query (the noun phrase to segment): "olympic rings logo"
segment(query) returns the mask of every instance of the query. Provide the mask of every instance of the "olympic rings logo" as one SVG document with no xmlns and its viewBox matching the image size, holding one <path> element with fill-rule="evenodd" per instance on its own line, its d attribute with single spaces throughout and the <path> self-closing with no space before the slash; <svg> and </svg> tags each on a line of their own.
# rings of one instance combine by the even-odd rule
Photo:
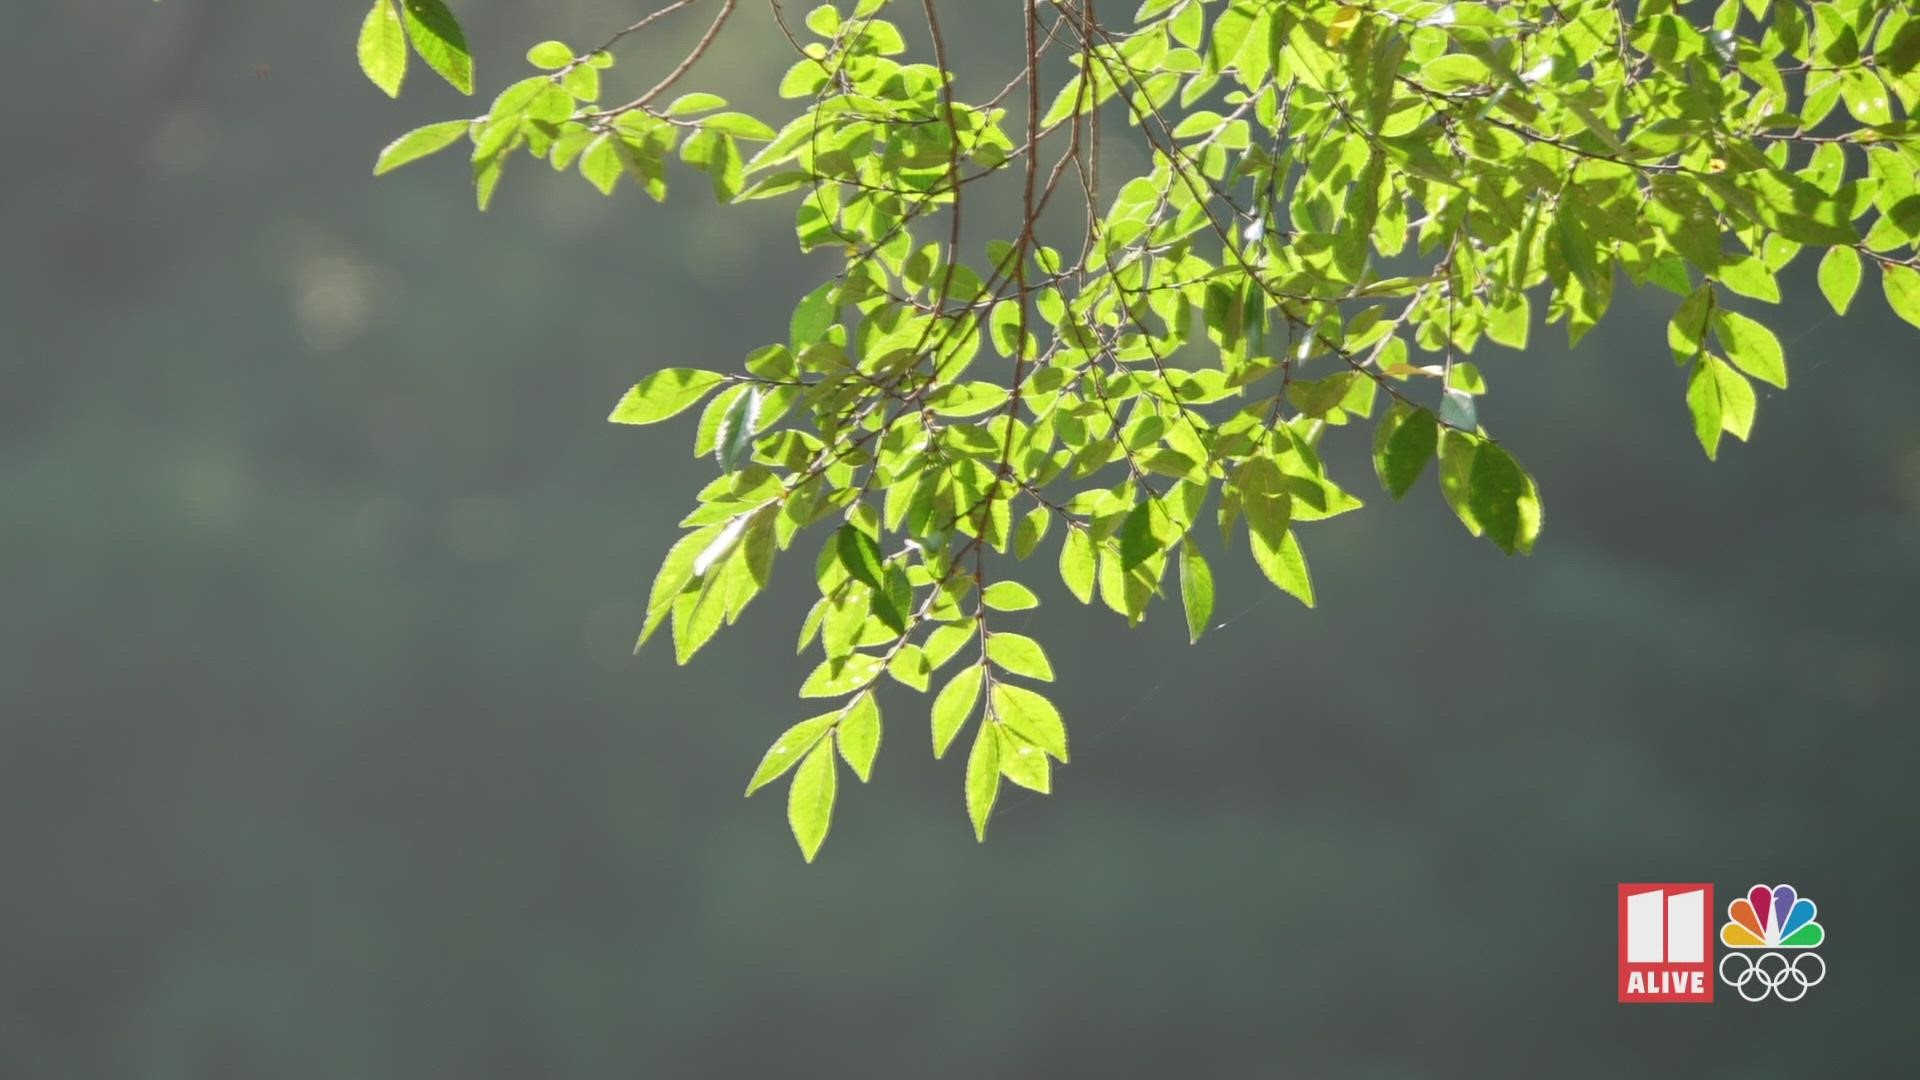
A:
<svg viewBox="0 0 1920 1080">
<path fill-rule="evenodd" d="M 1718 966 L 1720 980 L 1737 991 L 1745 1001 L 1761 1002 L 1770 995 L 1783 1002 L 1796 1002 L 1802 999 L 1810 988 L 1824 981 L 1827 966 L 1819 954 L 1808 952 L 1794 954 L 1791 959 L 1783 952 L 1764 952 L 1755 957 L 1746 952 L 1736 951 L 1723 956 Z"/>
</svg>

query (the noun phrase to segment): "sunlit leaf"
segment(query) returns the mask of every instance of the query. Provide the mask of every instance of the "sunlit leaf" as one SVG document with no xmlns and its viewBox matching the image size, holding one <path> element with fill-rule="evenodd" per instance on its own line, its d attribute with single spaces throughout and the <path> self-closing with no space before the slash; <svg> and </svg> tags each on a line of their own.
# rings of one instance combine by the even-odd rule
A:
<svg viewBox="0 0 1920 1080">
<path fill-rule="evenodd" d="M 378 176 L 442 150 L 466 136 L 470 128 L 469 121 L 457 120 L 427 125 L 404 134 L 390 144 L 381 152 L 374 169 L 374 175 Z"/>
<path fill-rule="evenodd" d="M 812 862 L 825 840 L 830 825 L 837 784 L 834 747 L 831 739 L 818 742 L 796 770 L 789 790 L 788 819 L 791 830 L 807 862 Z"/>
<path fill-rule="evenodd" d="M 406 73 L 408 56 L 406 38 L 399 12 L 390 0 L 375 0 L 364 20 L 358 43 L 358 59 L 362 70 L 369 80 L 391 97 L 398 97 Z"/>
<path fill-rule="evenodd" d="M 1181 544 L 1180 580 L 1183 603 L 1191 643 L 1197 643 L 1211 616 L 1214 604 L 1214 585 L 1210 567 L 1199 551 L 1191 543 Z"/>
<path fill-rule="evenodd" d="M 976 664 L 960 671 L 947 683 L 936 697 L 932 707 L 932 724 L 934 757 L 942 757 L 966 722 L 978 702 L 984 677 L 984 666 Z"/>
<path fill-rule="evenodd" d="M 474 89 L 472 60 L 462 28 L 443 0 L 403 0 L 406 13 L 406 31 L 415 52 L 434 71 L 463 94 L 471 94 Z"/>
<path fill-rule="evenodd" d="M 968 812 L 978 841 L 984 842 L 987 824 L 997 797 L 1001 775 L 999 766 L 998 741 L 992 724 L 984 723 L 979 726 L 967 762 L 965 780 L 965 795 Z"/>
<path fill-rule="evenodd" d="M 696 404 L 725 380 L 720 374 L 688 368 L 674 368 L 657 371 L 645 377 L 625 394 L 608 418 L 613 423 L 639 425 L 655 423 L 669 418 Z"/>
</svg>

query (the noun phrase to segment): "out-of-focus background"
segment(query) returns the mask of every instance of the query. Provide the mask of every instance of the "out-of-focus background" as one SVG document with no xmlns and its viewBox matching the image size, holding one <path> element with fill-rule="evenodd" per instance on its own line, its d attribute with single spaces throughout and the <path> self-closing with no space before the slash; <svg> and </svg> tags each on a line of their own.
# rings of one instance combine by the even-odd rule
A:
<svg viewBox="0 0 1920 1080">
<path fill-rule="evenodd" d="M 725 366 L 783 334 L 788 307 L 821 270 L 793 252 L 787 202 L 722 212 L 691 173 L 665 208 L 515 161 L 490 214 L 476 214 L 456 155 L 374 181 L 373 153 L 401 129 L 477 110 L 415 66 L 402 102 L 387 102 L 354 69 L 360 5 L 72 0 L 7 7 L 0 47 L 10 105 L 0 112 L 0 501 L 0 1076 L 28 1078 L 943 1076 L 1911 1075 L 1920 943 L 1914 928 L 1920 524 L 1920 341 L 1867 285 L 1851 318 L 1831 319 L 1801 264 L 1772 320 L 1789 346 L 1794 390 L 1763 397 L 1756 440 L 1709 465 L 1694 444 L 1662 330 L 1673 296 L 1625 291 L 1606 326 L 1572 354 L 1555 326 L 1524 355 L 1495 354 L 1482 418 L 1542 480 L 1550 525 L 1530 561 L 1469 539 L 1430 489 L 1393 505 L 1372 484 L 1359 445 L 1331 452 L 1369 509 L 1304 531 L 1323 604 L 1311 613 L 1271 590 L 1239 555 L 1219 561 L 1222 626 L 1189 650 L 1176 608 L 1158 608 L 1138 632 L 1068 601 L 1044 556 L 1033 573 L 1076 752 L 1053 798 L 1007 797 L 984 847 L 968 834 L 957 762 L 928 760 L 924 698 L 887 691 L 889 737 L 871 786 L 844 783 L 832 838 L 808 868 L 784 830 L 782 794 L 738 796 L 765 744 L 804 712 L 792 637 L 811 594 L 809 540 L 740 625 L 682 670 L 665 647 L 628 655 L 650 575 L 712 465 L 689 457 L 690 421 L 636 431 L 601 422 L 624 387 L 661 365 Z M 1789 880 L 1821 904 L 1831 976 L 1799 1006 L 1621 1007 L 1613 1002 L 1616 882 Z M 489 95 L 545 36 L 586 44 L 638 16 L 631 2 L 461 3 Z M 787 61 L 762 6 L 743 5 L 736 32 L 689 83 L 756 102 Z M 650 84 L 705 21 L 688 12 L 611 74 Z M 955 47 L 993 67 L 1012 30 L 970 2 Z"/>
</svg>

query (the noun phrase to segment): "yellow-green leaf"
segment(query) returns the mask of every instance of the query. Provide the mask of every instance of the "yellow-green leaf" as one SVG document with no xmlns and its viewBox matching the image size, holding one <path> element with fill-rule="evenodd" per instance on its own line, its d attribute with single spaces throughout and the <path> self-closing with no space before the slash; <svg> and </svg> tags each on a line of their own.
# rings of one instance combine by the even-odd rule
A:
<svg viewBox="0 0 1920 1080">
<path fill-rule="evenodd" d="M 861 653 L 852 653 L 845 656 L 827 660 L 818 665 L 803 684 L 800 697 L 836 697 L 868 685 L 881 673 L 885 664 L 880 657 Z"/>
<path fill-rule="evenodd" d="M 998 755 L 998 740 L 993 730 L 995 725 L 984 723 L 979 726 L 968 760 L 965 779 L 965 793 L 968 812 L 978 841 L 984 842 L 986 827 L 998 794 L 1000 775 Z"/>
<path fill-rule="evenodd" d="M 358 60 L 363 72 L 371 82 L 392 98 L 399 95 L 407 67 L 407 43 L 401 19 L 391 0 L 375 0 L 363 23 L 358 42 Z"/>
<path fill-rule="evenodd" d="M 466 135 L 471 123 L 465 120 L 455 120 L 423 126 L 405 133 L 388 145 L 378 156 L 373 175 L 379 176 L 442 150 Z"/>
<path fill-rule="evenodd" d="M 992 724 L 997 741 L 996 753 L 1002 776 L 1018 785 L 1043 794 L 1051 794 L 1050 765 L 1046 753 L 1002 724 Z"/>
<path fill-rule="evenodd" d="M 651 424 L 671 417 L 695 404 L 724 380 L 719 374 L 695 369 L 676 368 L 657 371 L 647 376 L 629 390 L 609 416 L 610 422 L 633 425 Z"/>
<path fill-rule="evenodd" d="M 1724 429 L 1719 389 L 1712 368 L 1710 359 L 1703 357 L 1702 362 L 1696 365 L 1689 379 L 1686 395 L 1686 402 L 1692 417 L 1696 436 L 1710 460 L 1716 459 L 1719 441 Z"/>
<path fill-rule="evenodd" d="M 769 748 L 749 782 L 745 794 L 750 796 L 760 788 L 784 775 L 811 750 L 842 716 L 839 710 L 805 720 L 787 729 Z"/>
<path fill-rule="evenodd" d="M 982 593 L 982 599 L 986 606 L 992 609 L 1002 611 L 1017 611 L 1035 608 L 1039 603 L 1037 596 L 1025 586 L 1013 581 L 1001 581 L 991 585 Z"/>
<path fill-rule="evenodd" d="M 1920 328 L 1920 271 L 1901 265 L 1883 264 L 1883 290 L 1890 306 L 1897 315 Z"/>
<path fill-rule="evenodd" d="M 882 734 L 881 713 L 873 693 L 869 691 L 860 695 L 848 708 L 835 730 L 835 739 L 842 756 L 858 778 L 864 783 L 870 779 L 872 767 L 881 743 Z"/>
<path fill-rule="evenodd" d="M 986 642 L 986 656 L 997 666 L 1010 673 L 1043 681 L 1052 681 L 1054 673 L 1041 645 L 1030 637 L 1018 633 L 991 633 Z"/>
<path fill-rule="evenodd" d="M 1063 581 L 1071 593 L 1084 604 L 1092 602 L 1095 582 L 1096 561 L 1090 537 L 1085 529 L 1078 527 L 1069 527 L 1062 545 L 1060 560 L 1060 572 Z"/>
<path fill-rule="evenodd" d="M 548 40 L 532 46 L 526 55 L 527 61 L 533 66 L 550 71 L 564 68 L 574 61 L 573 50 L 560 41 Z"/>
<path fill-rule="evenodd" d="M 471 94 L 473 90 L 473 64 L 464 34 L 457 20 L 443 0 L 404 0 L 406 11 L 406 29 L 414 50 L 428 66 L 463 94 Z"/>
<path fill-rule="evenodd" d="M 1189 542 L 1181 544 L 1180 581 L 1184 609 L 1191 643 L 1197 642 L 1204 631 L 1214 607 L 1214 585 L 1209 565 L 1199 551 Z"/>
<path fill-rule="evenodd" d="M 1298 599 L 1309 608 L 1314 606 L 1315 600 L 1310 576 L 1303 553 L 1292 530 L 1285 530 L 1276 542 L 1250 529 L 1250 544 L 1256 565 L 1273 584 Z"/>
<path fill-rule="evenodd" d="M 1396 501 L 1408 493 L 1436 455 L 1439 443 L 1439 426 L 1434 414 L 1424 409 L 1397 405 L 1382 421 L 1376 432 L 1375 466 L 1383 486 Z"/>
<path fill-rule="evenodd" d="M 1756 379 L 1782 389 L 1786 388 L 1788 380 L 1784 353 L 1776 336 L 1767 327 L 1740 313 L 1721 309 L 1714 313 L 1713 322 L 1716 336 L 1731 362 L 1742 371 Z"/>
<path fill-rule="evenodd" d="M 1859 255 L 1852 248 L 1832 247 L 1823 256 L 1818 268 L 1818 282 L 1823 294 L 1836 314 L 1844 315 L 1859 286 L 1862 274 Z"/>
<path fill-rule="evenodd" d="M 789 790 L 788 813 L 789 825 L 806 861 L 813 861 L 829 830 L 837 783 L 832 741 L 819 741 L 796 771 Z"/>
<path fill-rule="evenodd" d="M 969 717 L 978 701 L 984 677 L 984 666 L 977 663 L 959 672 L 947 683 L 936 697 L 932 707 L 932 733 L 934 757 L 942 757 Z"/>
<path fill-rule="evenodd" d="M 1708 355 L 1706 360 L 1715 378 L 1719 394 L 1723 430 L 1744 441 L 1750 436 L 1756 410 L 1756 396 L 1751 384 L 1746 378 L 1721 359 Z"/>
<path fill-rule="evenodd" d="M 1031 690 L 1005 683 L 994 683 L 991 695 L 994 716 L 1029 741 L 1040 747 L 1064 763 L 1069 760 L 1067 733 L 1059 712 L 1048 699 Z"/>
<path fill-rule="evenodd" d="M 1533 482 L 1510 455 L 1498 444 L 1487 442 L 1481 445 L 1474 457 L 1468 485 L 1468 498 L 1474 518 L 1496 545 L 1509 554 L 1529 554 L 1542 524 L 1540 503 Z"/>
</svg>

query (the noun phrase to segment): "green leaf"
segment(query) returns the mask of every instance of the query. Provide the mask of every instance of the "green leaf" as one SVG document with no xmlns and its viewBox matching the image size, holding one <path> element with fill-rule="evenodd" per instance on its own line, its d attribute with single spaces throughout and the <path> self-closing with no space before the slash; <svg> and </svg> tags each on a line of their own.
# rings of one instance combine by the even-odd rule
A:
<svg viewBox="0 0 1920 1080">
<path fill-rule="evenodd" d="M 758 423 L 763 396 L 759 387 L 755 386 L 739 397 L 721 419 L 716 436 L 715 452 L 717 460 L 724 472 L 735 472 L 746 463 L 750 453 L 754 431 Z"/>
<path fill-rule="evenodd" d="M 415 51 L 427 65 L 461 93 L 470 95 L 473 91 L 473 65 L 464 34 L 458 22 L 443 0 L 404 0 L 407 32 Z"/>
<path fill-rule="evenodd" d="M 400 16 L 390 0 L 375 0 L 363 23 L 358 42 L 358 58 L 361 69 L 367 78 L 390 97 L 398 97 L 407 69 L 407 44 Z"/>
<path fill-rule="evenodd" d="M 829 830 L 837 783 L 833 745 L 822 740 L 807 756 L 795 773 L 789 792 L 788 818 L 791 830 L 807 862 L 813 861 Z"/>
<path fill-rule="evenodd" d="M 835 549 L 838 560 L 854 579 L 877 591 L 883 590 L 884 565 L 877 542 L 856 526 L 848 522 L 838 530 L 835 537 Z"/>
<path fill-rule="evenodd" d="M 1724 349 L 1729 360 L 1742 371 L 1758 380 L 1783 389 L 1787 387 L 1787 372 L 1782 347 L 1773 332 L 1758 322 L 1739 313 L 1722 309 L 1715 311 L 1713 321 L 1716 338 Z"/>
<path fill-rule="evenodd" d="M 703 410 L 696 426 L 693 453 L 695 457 L 703 457 L 714 452 L 720 435 L 723 422 L 741 398 L 747 395 L 751 388 L 749 384 L 739 383 L 725 389 L 714 395 Z"/>
<path fill-rule="evenodd" d="M 1419 77 L 1421 83 L 1429 88 L 1443 92 L 1450 92 L 1483 84 L 1491 79 L 1491 72 L 1486 63 L 1473 56 L 1462 53 L 1453 53 L 1436 58 L 1422 67 Z"/>
<path fill-rule="evenodd" d="M 1138 503 L 1129 513 L 1122 526 L 1120 542 L 1121 566 L 1123 570 L 1131 570 L 1158 552 L 1160 545 L 1152 530 L 1152 501 Z"/>
<path fill-rule="evenodd" d="M 1207 72 L 1217 73 L 1228 68 L 1241 50 L 1253 25 L 1253 19 L 1250 13 L 1242 10 L 1239 5 L 1232 5 L 1222 12 L 1215 22 L 1208 58 Z"/>
<path fill-rule="evenodd" d="M 993 728 L 998 744 L 996 751 L 1002 776 L 1018 785 L 1043 794 L 1051 793 L 1051 769 L 1047 756 L 1043 751 L 1001 724 L 994 724 Z"/>
<path fill-rule="evenodd" d="M 651 424 L 667 419 L 691 407 L 725 379 L 720 374 L 695 369 L 676 368 L 657 371 L 647 376 L 629 390 L 609 416 L 610 422 L 633 425 Z"/>
<path fill-rule="evenodd" d="M 1835 247 L 1829 249 L 1822 258 L 1818 270 L 1818 285 L 1836 315 L 1844 315 L 1857 291 L 1862 274 L 1859 256 L 1852 248 Z"/>
<path fill-rule="evenodd" d="M 1039 603 L 1037 596 L 1025 586 L 1013 581 L 1000 581 L 990 586 L 982 593 L 982 600 L 987 607 L 1001 611 L 1017 611 L 1035 608 Z"/>
<path fill-rule="evenodd" d="M 684 117 L 724 107 L 727 103 L 726 99 L 712 93 L 694 92 L 680 96 L 666 107 L 662 114 L 671 117 Z"/>
<path fill-rule="evenodd" d="M 881 713 L 873 693 L 869 691 L 856 698 L 835 730 L 835 737 L 841 755 L 862 783 L 868 782 L 882 739 Z"/>
<path fill-rule="evenodd" d="M 1075 526 L 1068 529 L 1062 546 L 1060 558 L 1060 571 L 1063 582 L 1074 596 L 1084 604 L 1092 602 L 1096 575 L 1096 561 L 1090 537 L 1085 529 Z"/>
<path fill-rule="evenodd" d="M 526 58 L 530 65 L 546 70 L 557 70 L 567 67 L 575 58 L 572 50 L 562 42 L 550 40 L 535 45 L 529 49 Z"/>
<path fill-rule="evenodd" d="M 694 568 L 700 557 L 718 537 L 726 533 L 733 527 L 729 524 L 717 524 L 688 533 L 672 546 L 654 580 L 649 597 L 645 624 L 633 651 L 637 653 L 671 611 L 676 598 L 696 576 Z"/>
<path fill-rule="evenodd" d="M 1722 425 L 1724 431 L 1744 441 L 1750 436 L 1756 410 L 1756 398 L 1753 388 L 1746 378 L 1721 359 L 1708 355 L 1705 359 L 1714 376 L 1719 394 Z"/>
<path fill-rule="evenodd" d="M 572 68 L 562 76 L 561 86 L 572 97 L 582 102 L 592 102 L 599 100 L 601 89 L 601 79 L 599 67 L 589 63 Z"/>
<path fill-rule="evenodd" d="M 1036 549 L 1048 530 L 1052 516 L 1047 507 L 1041 506 L 1036 508 L 1024 518 L 1016 529 L 1013 544 L 1014 553 L 1018 559 L 1025 560 Z"/>
<path fill-rule="evenodd" d="M 478 145 L 472 165 L 477 207 L 483 212 L 489 207 L 504 168 L 509 152 L 519 144 L 511 140 L 505 143 L 498 143 L 484 153 L 478 152 Z M 518 121 L 510 125 L 502 125 L 518 129 Z"/>
<path fill-rule="evenodd" d="M 943 666 L 969 642 L 977 639 L 977 628 L 970 618 L 961 622 L 941 625 L 926 638 L 923 648 L 930 668 L 937 669 Z"/>
<path fill-rule="evenodd" d="M 741 139 L 760 141 L 771 141 L 776 135 L 773 129 L 761 121 L 745 113 L 727 112 L 707 117 L 701 122 L 704 130 L 722 133 Z"/>
<path fill-rule="evenodd" d="M 1339 407 L 1349 394 L 1353 383 L 1359 376 L 1357 372 L 1345 371 L 1319 379 L 1293 381 L 1288 388 L 1288 399 L 1296 408 L 1301 415 L 1316 418 L 1322 417 L 1335 408 Z"/>
<path fill-rule="evenodd" d="M 830 281 L 815 289 L 800 301 L 792 316 L 790 330 L 791 345 L 796 353 L 822 340 L 838 316 L 836 297 L 839 283 Z"/>
<path fill-rule="evenodd" d="M 900 683 L 920 692 L 925 692 L 928 688 L 933 666 L 922 647 L 909 644 L 902 647 L 887 664 L 888 673 Z"/>
<path fill-rule="evenodd" d="M 424 126 L 405 133 L 388 145 L 380 154 L 374 169 L 374 175 L 379 176 L 440 151 L 467 135 L 471 125 L 467 120 L 453 120 Z"/>
<path fill-rule="evenodd" d="M 742 180 L 742 163 L 737 145 L 730 137 L 710 131 L 703 130 L 696 133 L 681 146 L 681 156 L 684 161 L 709 175 L 717 201 L 724 204 L 739 193 Z"/>
<path fill-rule="evenodd" d="M 1695 365 L 1687 386 L 1686 401 L 1693 419 L 1696 436 L 1710 460 L 1716 459 L 1720 437 L 1723 432 L 1723 416 L 1719 389 L 1713 373 L 1711 358 L 1703 358 L 1702 362 Z"/>
<path fill-rule="evenodd" d="M 710 640 L 723 623 L 726 614 L 728 589 L 727 578 L 735 563 L 717 562 L 702 570 L 696 558 L 696 577 L 700 586 L 681 593 L 675 597 L 672 607 L 672 630 L 677 664 L 684 665 Z M 716 550 L 717 544 L 709 546 L 708 551 Z M 730 555 L 734 547 L 725 551 Z M 708 575 L 707 568 L 715 571 Z"/>
<path fill-rule="evenodd" d="M 1444 497 L 1471 535 L 1479 537 L 1484 530 L 1474 516 L 1469 498 L 1471 469 L 1481 442 L 1476 436 L 1458 431 L 1443 431 L 1441 439 L 1440 478 Z"/>
<path fill-rule="evenodd" d="M 1862 68 L 1854 68 L 1843 75 L 1842 98 L 1851 114 L 1862 123 L 1872 125 L 1887 124 L 1892 118 L 1889 103 L 1889 91 L 1873 71 Z"/>
<path fill-rule="evenodd" d="M 1250 535 L 1263 542 L 1271 549 L 1277 550 L 1286 532 L 1291 515 L 1290 506 L 1291 500 L 1285 476 L 1271 457 L 1259 456 L 1248 460 L 1240 470 L 1239 481 L 1241 511 L 1246 518 Z"/>
<path fill-rule="evenodd" d="M 1746 378 L 1721 359 L 1705 353 L 1690 377 L 1687 390 L 1687 403 L 1694 422 L 1696 436 L 1710 459 L 1716 458 L 1721 434 L 1731 434 L 1745 441 L 1749 437 L 1755 413 L 1755 395 Z"/>
<path fill-rule="evenodd" d="M 787 729 L 769 748 L 749 782 L 745 794 L 749 797 L 760 788 L 784 775 L 812 749 L 831 730 L 842 715 L 839 710 L 805 720 Z"/>
<path fill-rule="evenodd" d="M 822 4 L 812 9 L 805 17 L 805 25 L 821 37 L 828 38 L 835 37 L 841 25 L 840 12 L 830 4 Z"/>
<path fill-rule="evenodd" d="M 912 588 L 904 568 L 898 563 L 890 563 L 887 568 L 883 581 L 883 587 L 875 592 L 871 607 L 872 613 L 897 634 L 907 633 L 913 612 L 912 599 Z"/>
<path fill-rule="evenodd" d="M 1468 489 L 1468 497 L 1473 516 L 1491 540 L 1507 554 L 1529 554 L 1542 524 L 1541 508 L 1533 483 L 1512 457 L 1499 444 L 1484 442 L 1474 456 Z"/>
<path fill-rule="evenodd" d="M 1889 264 L 1882 264 L 1883 288 L 1887 301 L 1895 313 L 1916 327 L 1920 327 L 1920 272 L 1906 266 Z"/>
<path fill-rule="evenodd" d="M 982 723 L 979 727 L 968 758 L 965 780 L 966 802 L 977 840 L 984 843 L 986 827 L 998 794 L 1000 778 L 998 754 L 998 741 L 992 724 Z"/>
<path fill-rule="evenodd" d="M 986 656 L 997 666 L 1013 674 L 1044 681 L 1053 681 L 1054 673 L 1042 648 L 1037 641 L 1024 635 L 1000 632 L 989 634 L 986 644 Z"/>
<path fill-rule="evenodd" d="M 878 677 L 885 665 L 880 657 L 862 653 L 851 653 L 845 656 L 825 660 L 814 669 L 800 689 L 800 696 L 804 698 L 837 697 L 865 687 Z"/>
<path fill-rule="evenodd" d="M 1210 568 L 1202 554 L 1190 542 L 1181 544 L 1180 580 L 1183 602 L 1191 643 L 1197 643 L 1205 629 L 1214 607 L 1214 586 Z"/>
<path fill-rule="evenodd" d="M 1531 314 L 1530 302 L 1525 294 L 1516 292 L 1508 295 L 1498 307 L 1490 308 L 1487 313 L 1487 334 L 1489 338 L 1500 344 L 1516 350 L 1524 350 L 1528 342 Z"/>
<path fill-rule="evenodd" d="M 1304 555 L 1292 530 L 1286 530 L 1276 544 L 1250 531 L 1251 548 L 1256 565 L 1273 584 L 1298 599 L 1309 608 L 1315 606 L 1314 592 Z"/>
<path fill-rule="evenodd" d="M 611 135 L 603 134 L 596 137 L 581 154 L 579 164 L 581 175 L 604 195 L 612 193 L 624 169 L 615 140 Z"/>
<path fill-rule="evenodd" d="M 1780 298 L 1779 288 L 1774 276 L 1760 259 L 1751 255 L 1724 259 L 1713 272 L 1713 277 L 1732 291 L 1740 295 L 1776 304 Z"/>
<path fill-rule="evenodd" d="M 932 727 L 933 749 L 936 759 L 943 757 L 953 740 L 964 727 L 978 700 L 985 673 L 985 665 L 977 663 L 962 670 L 951 679 L 936 696 L 932 709 Z"/>
<path fill-rule="evenodd" d="M 1440 432 L 1437 420 L 1429 410 L 1397 405 L 1382 421 L 1376 433 L 1375 466 L 1383 486 L 1395 500 L 1402 498 L 1414 485 L 1437 454 Z"/>
<path fill-rule="evenodd" d="M 1066 728 L 1057 709 L 1041 694 L 1015 685 L 995 682 L 991 695 L 994 717 L 1065 764 L 1069 760 Z"/>
<path fill-rule="evenodd" d="M 1676 364 L 1683 365 L 1695 359 L 1704 350 L 1709 318 L 1714 306 L 1714 294 L 1710 284 L 1702 284 L 1683 301 L 1669 321 L 1667 336 Z"/>
</svg>

